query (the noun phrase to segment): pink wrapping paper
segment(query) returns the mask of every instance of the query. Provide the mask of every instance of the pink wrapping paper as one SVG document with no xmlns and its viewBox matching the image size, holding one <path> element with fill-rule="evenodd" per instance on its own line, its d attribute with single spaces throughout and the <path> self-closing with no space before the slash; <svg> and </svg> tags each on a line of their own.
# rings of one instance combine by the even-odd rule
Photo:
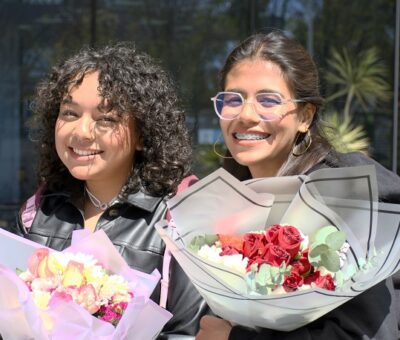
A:
<svg viewBox="0 0 400 340">
<path fill-rule="evenodd" d="M 0 265 L 0 333 L 4 340 L 10 339 L 15 340 L 33 338 L 43 340 L 65 340 L 69 339 L 80 340 L 93 340 L 102 339 L 106 340 L 129 339 L 153 339 L 173 315 L 148 299 L 160 278 L 158 271 L 148 274 L 131 269 L 126 263 L 103 231 L 92 233 L 83 230 L 74 232 L 71 246 L 62 252 L 80 252 L 93 255 L 102 266 L 114 273 L 122 276 L 127 280 L 135 296 L 128 306 L 117 327 L 112 325 L 93 316 L 78 304 L 58 300 L 54 300 L 46 311 L 39 310 L 34 303 L 25 284 L 7 265 Z M 12 240 L 19 240 L 22 248 L 27 246 L 26 240 L 2 230 L 0 234 L 0 244 Z M 14 252 L 18 255 L 18 250 L 15 246 Z M 29 243 L 33 250 L 36 246 Z M 27 269 L 27 258 L 26 265 L 23 269 Z M 13 254 L 9 254 L 11 259 Z"/>
</svg>

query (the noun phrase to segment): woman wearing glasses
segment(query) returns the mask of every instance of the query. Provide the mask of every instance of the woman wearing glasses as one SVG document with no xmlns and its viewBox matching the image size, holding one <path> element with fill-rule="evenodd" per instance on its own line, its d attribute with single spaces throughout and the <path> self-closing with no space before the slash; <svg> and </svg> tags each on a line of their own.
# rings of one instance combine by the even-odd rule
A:
<svg viewBox="0 0 400 340">
<path fill-rule="evenodd" d="M 72 232 L 77 229 L 104 230 L 130 267 L 149 273 L 156 269 L 162 274 L 165 245 L 154 228 L 155 223 L 165 218 L 167 208 L 164 200 L 176 192 L 178 185 L 190 171 L 191 148 L 183 111 L 179 107 L 173 84 L 165 72 L 145 54 L 138 52 L 134 46 L 123 43 L 94 50 L 84 49 L 53 69 L 50 75 L 40 84 L 35 102 L 36 124 L 39 135 L 39 177 L 42 189 L 30 209 L 23 207 L 17 224 L 11 231 L 24 237 L 57 250 L 62 250 L 70 245 Z M 163 337 L 171 333 L 195 335 L 198 328 L 198 319 L 206 305 L 173 258 L 166 271 L 170 276 L 168 291 L 156 287 L 151 299 L 159 303 L 161 292 L 169 292 L 166 307 L 174 316 L 163 330 Z M 36 212 L 33 219 L 30 211 Z"/>
<path fill-rule="evenodd" d="M 323 167 L 341 167 L 365 164 L 375 164 L 378 178 L 380 200 L 400 204 L 400 178 L 370 159 L 358 153 L 340 154 L 334 150 L 321 131 L 319 111 L 323 102 L 319 92 L 319 78 L 317 68 L 309 55 L 301 45 L 279 32 L 272 32 L 268 34 L 257 34 L 248 38 L 232 51 L 220 73 L 221 87 L 222 91 L 212 98 L 215 110 L 220 119 L 220 126 L 228 151 L 227 156 L 224 160 L 224 167 L 241 180 L 260 177 L 280 176 L 306 174 Z M 227 321 L 210 316 L 202 317 L 197 340 L 250 339 L 398 339 L 396 312 L 399 308 L 391 279 L 374 287 L 310 324 L 290 332 L 283 332 L 265 329 L 258 332 L 238 326 L 233 326 Z"/>
</svg>

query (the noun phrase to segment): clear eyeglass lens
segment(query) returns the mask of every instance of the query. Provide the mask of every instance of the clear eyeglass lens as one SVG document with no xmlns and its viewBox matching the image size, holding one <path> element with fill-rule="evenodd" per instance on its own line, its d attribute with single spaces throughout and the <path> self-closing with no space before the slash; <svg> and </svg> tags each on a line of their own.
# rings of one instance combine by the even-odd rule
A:
<svg viewBox="0 0 400 340">
<path fill-rule="evenodd" d="M 243 98 L 239 94 L 235 93 L 219 93 L 215 99 L 215 107 L 217 112 L 222 119 L 230 120 L 234 119 L 239 115 L 243 108 L 244 102 Z M 252 104 L 256 112 L 261 120 L 268 121 L 275 120 L 279 118 L 279 116 L 276 112 L 276 107 L 282 104 L 282 99 L 279 95 L 272 93 L 259 93 L 256 97 L 256 102 Z"/>
</svg>

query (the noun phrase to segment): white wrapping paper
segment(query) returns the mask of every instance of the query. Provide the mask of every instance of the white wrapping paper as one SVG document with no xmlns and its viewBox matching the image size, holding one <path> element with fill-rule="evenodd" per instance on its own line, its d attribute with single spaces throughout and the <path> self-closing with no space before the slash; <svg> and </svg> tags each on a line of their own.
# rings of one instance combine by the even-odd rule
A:
<svg viewBox="0 0 400 340">
<path fill-rule="evenodd" d="M 318 318 L 389 276 L 398 270 L 400 255 L 399 231 L 400 227 L 400 205 L 378 203 L 376 176 L 374 166 L 318 170 L 309 176 L 280 177 L 259 179 L 241 182 L 221 168 L 173 198 L 168 203 L 174 221 L 170 223 L 164 221 L 157 224 L 156 228 L 184 270 L 215 313 L 231 322 L 251 327 L 260 327 L 288 331 L 298 328 Z M 243 276 L 239 273 L 203 259 L 188 250 L 187 246 L 196 235 L 213 234 L 242 234 L 249 231 L 259 230 L 276 223 L 294 225 L 307 235 L 311 235 L 323 226 L 332 225 L 345 232 L 350 246 L 347 263 L 355 266 L 359 270 L 354 278 L 335 291 L 316 288 L 277 295 L 257 295 L 249 291 Z M 367 271 L 360 269 L 366 261 L 375 264 Z"/>
</svg>

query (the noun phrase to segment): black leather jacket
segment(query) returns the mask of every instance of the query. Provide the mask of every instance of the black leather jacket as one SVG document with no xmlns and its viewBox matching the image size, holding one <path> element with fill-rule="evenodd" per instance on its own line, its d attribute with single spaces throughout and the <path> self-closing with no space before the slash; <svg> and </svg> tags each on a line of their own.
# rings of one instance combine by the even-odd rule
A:
<svg viewBox="0 0 400 340">
<path fill-rule="evenodd" d="M 146 195 L 141 192 L 129 195 L 125 200 L 117 201 L 100 216 L 95 230 L 103 229 L 130 267 L 149 273 L 156 268 L 162 274 L 163 259 L 165 245 L 154 228 L 155 223 L 165 218 L 167 208 L 163 198 Z M 67 193 L 53 193 L 45 192 L 31 227 L 27 230 L 23 225 L 19 216 L 17 223 L 10 231 L 31 240 L 57 250 L 62 250 L 70 245 L 73 230 L 82 229 L 84 225 L 83 211 L 77 208 Z M 176 261 L 172 258 L 170 266 L 170 280 L 167 303 L 167 309 L 174 315 L 164 329 L 159 338 L 168 338 L 170 334 L 182 334 L 195 335 L 198 329 L 199 319 L 207 310 L 207 306 Z M 158 304 L 160 295 L 160 284 L 159 283 L 151 297 Z"/>
</svg>

